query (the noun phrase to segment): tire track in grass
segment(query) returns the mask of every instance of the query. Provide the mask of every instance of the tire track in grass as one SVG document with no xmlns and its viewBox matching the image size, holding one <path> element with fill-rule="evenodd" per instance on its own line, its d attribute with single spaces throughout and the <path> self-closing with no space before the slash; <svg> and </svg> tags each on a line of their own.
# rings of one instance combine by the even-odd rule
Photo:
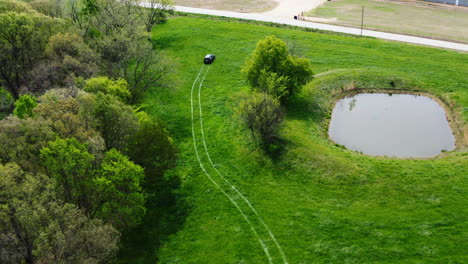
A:
<svg viewBox="0 0 468 264">
<path fill-rule="evenodd" d="M 207 147 L 205 135 L 203 125 L 203 119 L 201 99 L 201 92 L 203 81 L 206 75 L 206 73 L 202 81 L 199 86 L 198 92 L 198 96 L 200 127 L 202 138 L 204 148 L 209 162 L 211 166 L 230 188 L 234 190 L 237 194 L 248 206 L 248 207 L 254 214 L 258 219 L 262 226 L 265 228 L 280 254 L 284 264 L 288 264 L 286 257 L 283 250 L 276 239 L 270 228 L 266 224 L 255 208 L 253 206 L 249 200 L 218 170 L 215 166 L 212 160 Z"/>
<path fill-rule="evenodd" d="M 194 146 L 195 153 L 199 164 L 202 170 L 212 183 L 226 196 L 237 209 L 249 225 L 252 231 L 259 242 L 264 252 L 267 257 L 270 264 L 274 263 L 273 262 L 267 246 L 264 242 L 260 237 L 257 231 L 247 216 L 240 207 L 238 203 L 217 183 L 207 171 L 201 160 L 196 142 L 195 130 L 194 115 L 193 94 L 194 88 L 205 66 L 203 65 L 194 82 L 191 89 L 191 95 L 190 99 L 191 103 L 191 115 L 192 131 L 192 135 Z M 200 82 L 200 89 L 207 74 L 209 70 L 209 66 Z"/>
</svg>

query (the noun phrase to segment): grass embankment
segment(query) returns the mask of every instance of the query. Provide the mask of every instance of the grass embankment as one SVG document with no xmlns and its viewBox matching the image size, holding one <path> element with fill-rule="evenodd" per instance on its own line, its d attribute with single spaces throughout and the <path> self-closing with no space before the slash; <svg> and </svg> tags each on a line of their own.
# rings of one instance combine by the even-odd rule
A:
<svg viewBox="0 0 468 264">
<path fill-rule="evenodd" d="M 230 202 L 207 178 L 201 169 L 196 158 L 192 139 L 190 94 L 193 82 L 201 68 L 203 56 L 208 53 L 215 53 L 217 58 L 207 75 L 201 93 L 205 132 L 211 157 L 216 166 L 251 202 L 276 237 L 290 263 L 467 263 L 466 242 L 468 238 L 468 154 L 466 150 L 458 150 L 430 160 L 404 160 L 368 157 L 339 147 L 328 140 L 326 125 L 331 101 L 336 91 L 348 87 L 415 89 L 437 95 L 452 105 L 461 125 L 468 124 L 468 55 L 449 51 L 374 40 L 323 34 L 190 17 L 175 17 L 154 31 L 155 45 L 175 58 L 174 64 L 179 80 L 171 90 L 155 90 L 149 93 L 143 108 L 166 122 L 180 150 L 179 164 L 173 172 L 183 177 L 182 191 L 189 207 L 187 216 L 178 231 L 165 240 L 159 250 L 145 251 L 139 247 L 155 241 L 143 240 L 146 229 L 149 233 L 157 228 L 149 220 L 140 230 L 142 234 L 138 244 L 127 244 L 120 261 L 130 263 L 152 263 L 156 253 L 161 263 L 269 263 L 262 248 L 244 219 Z M 257 41 L 273 34 L 294 45 L 294 53 L 311 58 L 316 73 L 342 69 L 360 69 L 358 74 L 348 71 L 341 71 L 323 75 L 315 80 L 288 103 L 286 120 L 280 133 L 286 144 L 282 155 L 271 158 L 256 150 L 251 143 L 248 132 L 239 125 L 233 112 L 238 103 L 239 94 L 248 90 L 240 71 L 243 62 L 255 47 Z M 269 247 L 274 263 L 283 263 L 275 247 Z M 206 158 L 201 158 L 210 174 L 215 175 Z M 203 144 L 197 141 L 198 148 L 203 151 Z M 201 138 L 198 125 L 196 135 Z"/>
<path fill-rule="evenodd" d="M 415 2 L 406 1 L 401 3 L 390 1 L 368 0 L 343 0 L 337 1 L 326 2 L 318 8 L 309 12 L 308 16 L 324 18 L 337 18 L 336 22 L 332 21 L 330 23 L 354 27 L 361 27 L 362 8 L 364 5 L 364 28 L 414 35 L 422 36 L 468 43 L 468 9 L 461 7 L 457 8 L 451 7 L 443 7 L 428 3 L 413 1 Z"/>
</svg>

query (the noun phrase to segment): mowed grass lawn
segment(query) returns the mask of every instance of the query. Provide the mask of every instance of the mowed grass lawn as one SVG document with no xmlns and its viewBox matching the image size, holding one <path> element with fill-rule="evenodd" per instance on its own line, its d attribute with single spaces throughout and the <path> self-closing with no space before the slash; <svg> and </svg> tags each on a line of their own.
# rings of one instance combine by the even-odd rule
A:
<svg viewBox="0 0 468 264">
<path fill-rule="evenodd" d="M 248 133 L 238 122 L 234 110 L 241 94 L 249 90 L 240 71 L 245 59 L 253 50 L 257 42 L 269 35 L 276 35 L 295 47 L 293 52 L 311 59 L 315 74 L 338 69 L 358 69 L 366 74 L 363 81 L 378 88 L 380 77 L 373 77 L 373 71 L 380 75 L 404 76 L 419 85 L 420 90 L 433 93 L 452 103 L 462 125 L 468 123 L 468 54 L 370 39 L 316 33 L 196 17 L 173 17 L 166 23 L 156 28 L 153 33 L 155 46 L 171 55 L 178 80 L 171 89 L 156 89 L 148 93 L 144 109 L 165 121 L 181 152 L 177 168 L 170 172 L 180 175 L 183 180 L 182 190 L 188 207 L 187 215 L 178 231 L 165 238 L 159 251 L 144 252 L 138 244 L 126 246 L 126 252 L 134 253 L 120 255 L 123 263 L 153 263 L 155 253 L 161 263 L 268 263 L 268 259 L 247 223 L 226 197 L 210 182 L 201 169 L 196 158 L 192 140 L 190 95 L 192 84 L 201 68 L 204 54 L 215 53 L 217 58 L 207 74 L 201 93 L 205 131 L 208 148 L 215 166 L 249 199 L 277 239 L 289 263 L 468 263 L 468 153 L 466 149 L 447 153 L 438 158 L 422 160 L 379 158 L 366 156 L 337 146 L 328 140 L 326 132 L 330 109 L 326 107 L 330 92 L 325 84 L 349 71 L 338 72 L 318 78 L 288 103 L 285 123 L 281 130 L 284 146 L 283 154 L 269 157 L 253 146 Z M 274 248 L 270 248 L 274 263 L 283 263 Z M 152 230 L 151 222 L 140 231 Z"/>
<path fill-rule="evenodd" d="M 336 24 L 357 27 L 361 27 L 362 8 L 364 5 L 364 28 L 430 37 L 440 39 L 451 40 L 468 43 L 468 11 L 466 9 L 445 9 L 430 6 L 430 3 L 415 2 L 410 4 L 387 1 L 371 0 L 340 0 L 336 1 L 326 2 L 321 6 L 306 15 L 327 18 L 337 18 Z"/>
</svg>

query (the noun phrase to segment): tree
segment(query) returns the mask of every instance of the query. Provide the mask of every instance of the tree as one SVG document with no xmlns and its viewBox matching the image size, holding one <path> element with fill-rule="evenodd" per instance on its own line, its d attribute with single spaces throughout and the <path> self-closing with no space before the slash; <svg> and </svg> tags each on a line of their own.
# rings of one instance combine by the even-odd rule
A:
<svg viewBox="0 0 468 264">
<path fill-rule="evenodd" d="M 115 256 L 119 249 L 118 245 L 120 234 L 117 229 L 110 224 L 105 224 L 101 219 L 90 219 L 78 208 L 72 204 L 63 204 L 58 203 L 51 205 L 47 213 L 47 217 L 49 222 L 34 242 L 35 246 L 34 254 L 37 259 L 37 263 L 110 263 L 111 259 Z"/>
<path fill-rule="evenodd" d="M 143 168 L 133 163 L 125 156 L 115 149 L 111 149 L 106 154 L 101 164 L 101 167 L 96 174 L 97 175 L 93 182 L 95 189 L 94 194 L 96 194 L 95 200 L 97 201 L 92 214 L 111 223 L 115 226 L 119 228 L 134 226 L 139 223 L 145 213 L 144 203 L 145 199 L 141 187 L 144 176 Z"/>
<path fill-rule="evenodd" d="M 82 38 L 75 34 L 69 33 L 57 33 L 49 38 L 48 42 L 45 48 L 45 56 L 44 60 L 36 64 L 26 79 L 25 84 L 29 91 L 40 92 L 50 89 L 60 87 L 66 87 L 73 86 L 77 77 L 88 78 L 94 75 L 99 71 L 95 62 L 96 58 L 96 54 L 83 42 Z"/>
<path fill-rule="evenodd" d="M 94 15 L 98 14 L 100 10 L 98 5 L 98 1 L 96 0 L 84 0 L 82 1 L 84 5 L 84 6 L 81 12 L 85 15 Z"/>
<path fill-rule="evenodd" d="M 11 95 L 4 88 L 0 86 L 0 119 L 2 119 L 6 116 L 11 113 L 14 108 L 14 101 Z"/>
<path fill-rule="evenodd" d="M 138 1 L 130 0 L 84 0 L 85 4 L 85 8 L 82 10 L 83 14 L 89 16 L 89 26 L 95 30 L 98 31 L 100 36 L 114 36 L 120 34 L 125 35 L 128 39 L 135 40 L 140 34 L 142 32 L 141 21 L 138 15 L 139 10 Z"/>
<path fill-rule="evenodd" d="M 281 110 L 279 101 L 273 97 L 264 93 L 255 93 L 250 95 L 241 101 L 239 108 L 238 107 L 237 111 L 243 124 L 250 130 L 254 140 L 258 141 L 262 147 L 266 147 L 275 141 L 279 128 L 281 124 L 283 115 Z"/>
<path fill-rule="evenodd" d="M 130 97 L 130 93 L 128 89 L 128 83 L 123 79 L 118 79 L 114 81 L 104 76 L 100 76 L 102 77 L 97 77 L 86 80 L 83 89 L 88 92 L 95 93 L 101 92 L 107 94 L 115 96 L 123 102 L 127 102 Z"/>
<path fill-rule="evenodd" d="M 65 0 L 64 5 L 64 15 L 69 18 L 72 22 L 74 24 L 81 30 L 84 30 L 86 18 L 83 14 L 82 10 L 84 9 L 84 5 L 83 1 L 79 0 Z"/>
<path fill-rule="evenodd" d="M 0 263 L 99 263 L 108 262 L 118 249 L 119 232 L 110 225 L 104 224 L 98 219 L 89 219 L 76 206 L 62 202 L 55 197 L 54 184 L 49 178 L 43 175 L 26 173 L 14 164 L 0 165 Z"/>
<path fill-rule="evenodd" d="M 40 117 L 21 119 L 15 116 L 10 116 L 0 121 L 0 162 L 7 163 L 13 162 L 19 165 L 23 169 L 34 173 L 40 170 L 41 167 L 39 157 L 39 152 L 42 147 L 46 146 L 48 142 L 55 139 L 57 135 L 51 130 L 51 121 Z"/>
<path fill-rule="evenodd" d="M 19 97 L 19 91 L 25 83 L 26 78 L 35 65 L 44 58 L 44 48 L 50 36 L 61 29 L 63 21 L 59 19 L 53 19 L 44 15 L 36 13 L 21 13 L 7 12 L 5 13 L 0 13 L 0 79 L 1 83 L 11 94 L 16 101 Z"/>
<path fill-rule="evenodd" d="M 165 21 L 167 13 L 172 11 L 172 0 L 147 0 L 145 7 L 147 7 L 141 10 L 143 11 L 142 18 L 147 32 L 151 32 L 152 28 L 156 25 L 161 23 Z"/>
<path fill-rule="evenodd" d="M 29 3 L 29 4 L 32 8 L 38 12 L 51 17 L 55 17 L 57 18 L 62 17 L 62 0 L 34 0 L 30 2 Z"/>
<path fill-rule="evenodd" d="M 97 62 L 102 74 L 113 79 L 123 78 L 128 82 L 131 95 L 129 103 L 135 103 L 141 100 L 144 93 L 151 87 L 160 86 L 164 86 L 167 81 L 167 73 L 169 73 L 172 65 L 168 63 L 166 57 L 160 52 L 155 51 L 152 44 L 143 33 L 142 16 L 141 12 L 157 12 L 158 14 L 153 13 L 154 17 L 163 14 L 167 11 L 161 11 L 165 8 L 169 8 L 166 0 L 161 1 L 157 0 L 153 4 L 161 5 L 160 9 L 150 10 L 139 8 L 134 0 L 126 0 L 116 3 L 115 0 L 103 0 L 98 2 L 99 12 L 89 18 L 89 32 L 93 31 L 93 36 L 86 37 L 91 46 L 95 49 L 99 56 Z"/>
<path fill-rule="evenodd" d="M 85 145 L 74 139 L 56 139 L 40 150 L 40 156 L 47 175 L 54 179 L 59 196 L 66 202 L 78 205 L 85 213 L 93 218 L 98 217 L 120 229 L 137 224 L 145 213 L 144 198 L 141 187 L 144 175 L 143 169 L 129 160 L 126 156 L 114 149 L 107 152 L 102 161 L 96 160 L 94 156 L 89 153 Z"/>
<path fill-rule="evenodd" d="M 108 150 L 114 148 L 125 153 L 128 151 L 129 138 L 138 130 L 138 121 L 131 107 L 123 103 L 115 97 L 111 95 L 106 95 L 99 92 L 96 97 L 93 107 L 92 114 L 97 122 L 97 129 L 102 135 L 105 141 Z"/>
<path fill-rule="evenodd" d="M 92 206 L 90 195 L 89 185 L 91 184 L 94 156 L 89 153 L 86 146 L 80 143 L 75 139 L 57 139 L 51 142 L 45 147 L 40 150 L 40 157 L 48 175 L 56 181 L 58 190 L 60 195 L 65 202 L 74 203 L 86 211 L 91 210 Z"/>
<path fill-rule="evenodd" d="M 152 192 L 164 183 L 163 175 L 167 170 L 175 165 L 176 155 L 176 149 L 171 138 L 168 136 L 168 132 L 162 124 L 148 116 L 145 112 L 138 113 L 139 119 L 139 127 L 135 134 L 130 138 L 129 156 L 131 160 L 145 169 L 145 179 L 144 186 Z M 163 186 L 160 188 L 167 188 L 167 186 Z"/>
<path fill-rule="evenodd" d="M 85 114 L 85 100 L 81 99 L 88 94 L 76 88 L 70 88 L 68 89 L 51 89 L 39 98 L 39 104 L 34 110 L 35 116 L 41 118 L 47 119 L 53 132 L 54 132 L 61 138 L 74 138 L 87 146 L 88 151 L 98 159 L 102 157 L 105 149 L 105 141 L 97 130 L 97 120 L 90 114 Z"/>
<path fill-rule="evenodd" d="M 258 79 L 258 85 L 259 89 L 256 89 L 271 95 L 277 98 L 282 98 L 288 94 L 287 85 L 286 87 L 288 78 L 283 76 L 279 76 L 279 74 L 274 72 L 270 72 L 264 69 L 262 69 L 259 74 Z"/>
<path fill-rule="evenodd" d="M 23 119 L 27 117 L 33 117 L 33 110 L 37 105 L 37 101 L 36 97 L 26 94 L 21 96 L 20 96 L 18 100 L 14 103 L 15 108 L 13 113 L 20 118 Z"/>
<path fill-rule="evenodd" d="M 20 12 L 29 13 L 34 13 L 35 11 L 26 3 L 20 1 L 14 0 L 0 0 L 0 13 L 13 12 L 22 13 Z"/>
<path fill-rule="evenodd" d="M 285 42 L 274 36 L 270 36 L 265 39 L 258 42 L 255 50 L 247 60 L 242 70 L 246 75 L 248 84 L 255 90 L 268 93 L 281 99 L 288 95 L 292 95 L 298 91 L 305 84 L 313 78 L 312 68 L 310 63 L 307 59 L 294 56 L 289 54 L 288 49 Z"/>
<path fill-rule="evenodd" d="M 156 51 L 147 43 L 141 43 L 143 44 L 135 46 L 136 50 L 129 66 L 129 70 L 122 76 L 128 81 L 132 97 L 129 102 L 134 104 L 140 102 L 143 98 L 144 94 L 148 91 L 149 88 L 156 87 L 167 87 L 169 83 L 169 79 L 168 77 L 174 67 L 173 65 L 164 54 Z"/>
</svg>

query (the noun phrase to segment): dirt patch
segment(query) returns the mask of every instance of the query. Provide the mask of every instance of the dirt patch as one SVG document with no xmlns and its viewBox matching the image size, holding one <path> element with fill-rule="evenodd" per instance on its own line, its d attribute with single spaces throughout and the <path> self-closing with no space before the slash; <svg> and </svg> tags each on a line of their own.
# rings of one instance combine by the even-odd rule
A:
<svg viewBox="0 0 468 264">
<path fill-rule="evenodd" d="M 263 12 L 274 9 L 278 4 L 276 1 L 272 0 L 175 0 L 174 3 L 176 5 L 183 6 L 216 10 L 221 10 L 230 11 L 251 13 L 256 12 Z"/>
<path fill-rule="evenodd" d="M 272 10 L 264 13 L 267 15 L 275 16 L 292 18 L 298 15 L 304 16 L 304 13 L 312 9 L 316 8 L 327 1 L 325 0 L 276 0 L 279 4 Z"/>
</svg>

